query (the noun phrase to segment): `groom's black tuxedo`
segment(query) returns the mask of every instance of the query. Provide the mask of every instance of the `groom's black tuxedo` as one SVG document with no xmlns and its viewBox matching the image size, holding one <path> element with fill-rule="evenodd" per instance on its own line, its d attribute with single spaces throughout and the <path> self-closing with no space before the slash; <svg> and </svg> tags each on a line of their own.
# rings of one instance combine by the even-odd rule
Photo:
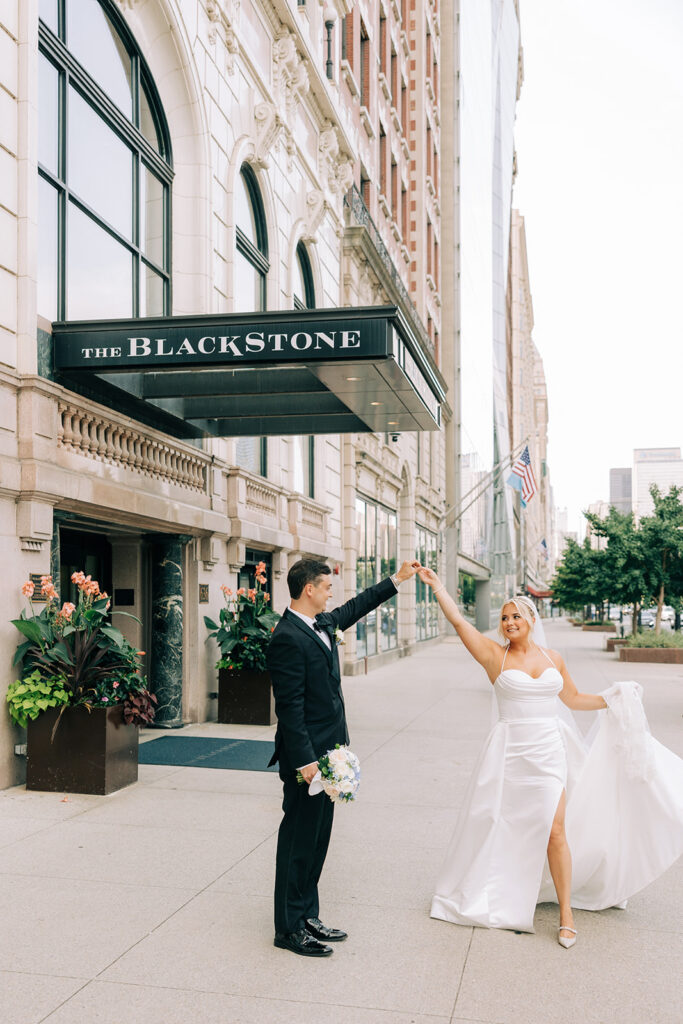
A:
<svg viewBox="0 0 683 1024">
<path fill-rule="evenodd" d="M 345 630 L 397 592 L 392 579 L 387 579 L 361 593 L 333 611 L 320 613 L 315 620 L 331 637 L 331 650 L 316 631 L 290 610 L 285 611 L 273 633 L 267 654 L 267 664 L 273 687 L 278 722 L 272 764 L 278 762 L 284 789 L 283 804 L 284 815 L 279 832 L 276 865 L 275 901 L 275 932 L 287 935 L 303 928 L 306 920 L 319 917 L 317 886 L 330 838 L 334 806 L 325 794 L 308 797 L 308 786 L 297 784 L 296 770 L 315 761 L 335 745 L 349 743 L 337 647 L 334 635 L 336 629 Z"/>
</svg>

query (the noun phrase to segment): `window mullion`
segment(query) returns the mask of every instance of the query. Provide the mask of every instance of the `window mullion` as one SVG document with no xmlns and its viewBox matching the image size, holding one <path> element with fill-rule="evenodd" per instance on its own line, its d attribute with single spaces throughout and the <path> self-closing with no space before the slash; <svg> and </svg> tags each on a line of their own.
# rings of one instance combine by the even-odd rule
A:
<svg viewBox="0 0 683 1024">
<path fill-rule="evenodd" d="M 140 256 L 141 248 L 140 225 L 140 155 L 136 152 L 133 159 L 133 182 L 132 197 L 133 207 L 132 211 L 133 225 L 133 238 L 136 248 L 132 258 L 133 285 L 132 289 L 133 305 L 133 316 L 138 317 L 140 313 L 140 291 L 141 265 Z"/>
</svg>

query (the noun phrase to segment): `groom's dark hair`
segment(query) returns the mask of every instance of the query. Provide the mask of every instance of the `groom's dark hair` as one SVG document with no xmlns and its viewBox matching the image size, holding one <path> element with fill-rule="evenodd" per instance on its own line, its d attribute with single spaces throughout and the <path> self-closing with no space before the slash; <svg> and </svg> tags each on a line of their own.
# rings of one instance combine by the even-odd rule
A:
<svg viewBox="0 0 683 1024">
<path fill-rule="evenodd" d="M 331 568 L 324 562 L 310 558 L 304 558 L 294 563 L 289 570 L 287 577 L 287 582 L 291 599 L 295 600 L 299 599 L 306 584 L 317 582 L 321 576 L 331 574 Z"/>
</svg>

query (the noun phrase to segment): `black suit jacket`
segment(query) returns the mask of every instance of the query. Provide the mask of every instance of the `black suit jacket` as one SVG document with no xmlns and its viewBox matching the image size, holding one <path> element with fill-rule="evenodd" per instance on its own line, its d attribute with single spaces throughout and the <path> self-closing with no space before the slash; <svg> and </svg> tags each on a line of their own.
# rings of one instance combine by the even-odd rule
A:
<svg viewBox="0 0 683 1024">
<path fill-rule="evenodd" d="M 338 652 L 334 636 L 334 629 L 345 630 L 396 593 L 396 587 L 389 578 L 357 595 L 334 611 L 321 613 L 315 619 L 331 636 L 331 651 L 321 636 L 290 610 L 285 611 L 273 633 L 267 653 L 267 664 L 273 688 L 278 722 L 275 739 L 275 751 L 269 764 L 279 762 L 281 771 L 290 771 L 318 760 L 329 748 L 349 742 L 342 689 Z"/>
</svg>

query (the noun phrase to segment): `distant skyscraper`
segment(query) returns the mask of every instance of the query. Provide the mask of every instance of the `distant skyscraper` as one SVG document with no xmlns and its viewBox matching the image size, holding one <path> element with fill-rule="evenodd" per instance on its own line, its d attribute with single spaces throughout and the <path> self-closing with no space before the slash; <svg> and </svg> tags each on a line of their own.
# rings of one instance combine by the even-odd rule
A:
<svg viewBox="0 0 683 1024">
<path fill-rule="evenodd" d="M 683 487 L 683 459 L 681 459 L 681 448 L 668 448 L 634 449 L 632 505 L 637 518 L 651 514 L 653 507 L 650 488 L 654 483 L 664 495 L 672 485 Z"/>
<path fill-rule="evenodd" d="M 632 470 L 628 467 L 623 468 L 611 468 L 609 472 L 609 504 L 622 513 L 629 513 L 632 509 Z"/>
</svg>

